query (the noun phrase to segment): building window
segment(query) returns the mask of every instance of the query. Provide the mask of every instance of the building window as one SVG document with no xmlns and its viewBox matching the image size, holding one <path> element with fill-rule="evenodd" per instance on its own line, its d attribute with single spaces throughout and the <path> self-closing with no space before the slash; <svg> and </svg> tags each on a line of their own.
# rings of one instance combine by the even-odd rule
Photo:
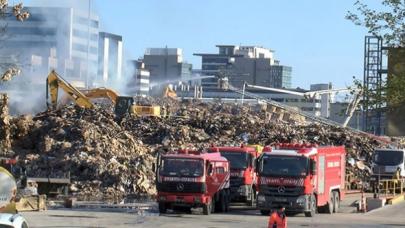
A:
<svg viewBox="0 0 405 228">
<path fill-rule="evenodd" d="M 17 27 L 8 27 L 6 30 L 7 33 L 18 35 L 35 35 L 48 36 L 52 36 L 56 35 L 57 31 L 57 29 L 55 28 L 43 28 L 39 27 L 35 28 L 31 27 L 25 27 L 21 28 Z"/>
<path fill-rule="evenodd" d="M 88 51 L 86 46 L 84 45 L 74 43 L 72 46 L 73 49 L 79 51 L 83 52 L 87 52 Z"/>
<path fill-rule="evenodd" d="M 282 98 L 271 98 L 271 100 L 278 102 L 284 102 L 284 99 Z"/>
<path fill-rule="evenodd" d="M 78 24 L 85 25 L 87 26 L 88 24 L 88 20 L 87 18 L 79 17 L 74 17 L 73 21 Z M 99 27 L 99 22 L 95 20 L 90 20 L 90 27 L 97 28 Z"/>
<path fill-rule="evenodd" d="M 302 107 L 301 110 L 304 111 L 314 111 L 314 108 L 312 107 Z"/>
<path fill-rule="evenodd" d="M 225 64 L 229 62 L 228 59 L 229 58 L 213 57 L 203 57 L 202 59 L 202 63 L 223 63 Z"/>
</svg>

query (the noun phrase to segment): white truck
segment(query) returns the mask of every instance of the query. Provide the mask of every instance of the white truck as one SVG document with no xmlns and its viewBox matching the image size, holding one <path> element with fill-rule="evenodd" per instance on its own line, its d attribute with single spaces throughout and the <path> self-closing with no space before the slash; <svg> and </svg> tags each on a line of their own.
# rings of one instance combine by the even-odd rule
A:
<svg viewBox="0 0 405 228">
<path fill-rule="evenodd" d="M 388 180 L 399 179 L 405 185 L 405 149 L 376 149 L 373 154 L 372 159 L 372 173 L 370 181 L 371 181 L 371 187 L 373 188 L 373 192 L 376 194 L 380 193 L 381 184 L 385 182 L 382 182 Z M 396 175 L 399 170 L 399 176 Z"/>
<path fill-rule="evenodd" d="M 376 149 L 373 154 L 372 163 L 372 177 L 383 179 L 392 179 L 399 168 L 400 170 L 400 176 L 405 178 L 405 163 L 404 165 L 405 157 L 405 149 Z"/>
</svg>

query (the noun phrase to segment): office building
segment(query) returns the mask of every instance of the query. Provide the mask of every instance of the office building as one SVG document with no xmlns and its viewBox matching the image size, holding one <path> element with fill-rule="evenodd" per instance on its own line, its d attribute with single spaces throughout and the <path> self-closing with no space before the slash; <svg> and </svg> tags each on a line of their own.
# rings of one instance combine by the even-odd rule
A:
<svg viewBox="0 0 405 228">
<path fill-rule="evenodd" d="M 51 69 L 55 69 L 67 79 L 74 81 L 79 85 L 84 87 L 91 84 L 92 79 L 96 78 L 97 74 L 98 56 L 98 47 L 99 21 L 98 16 L 92 13 L 84 12 L 72 8 L 52 7 L 26 7 L 25 9 L 31 13 L 30 19 L 23 22 L 18 21 L 11 15 L 7 15 L 4 19 L 4 23 L 7 23 L 6 37 L 2 37 L 0 53 L 4 56 L 9 56 L 9 58 L 15 58 L 16 63 L 21 66 L 23 73 L 29 75 L 33 82 L 45 82 L 45 78 Z"/>
<path fill-rule="evenodd" d="M 123 47 L 122 36 L 104 32 L 99 32 L 99 44 L 98 67 L 98 76 L 94 82 L 98 85 L 106 86 L 112 82 L 118 82 L 122 79 L 123 75 Z"/>
<path fill-rule="evenodd" d="M 274 59 L 274 51 L 262 47 L 254 46 L 217 45 L 218 49 L 219 49 L 217 54 L 196 53 L 194 55 L 202 57 L 202 67 L 201 71 L 203 75 L 213 75 L 221 77 L 228 77 L 230 85 L 241 88 L 244 82 L 255 85 L 279 88 L 291 88 L 291 78 L 292 68 L 287 66 L 280 65 L 278 60 Z M 202 79 L 202 85 L 206 87 L 215 87 L 217 83 L 215 78 Z"/>
<path fill-rule="evenodd" d="M 334 94 L 328 93 L 324 93 L 319 95 L 322 105 L 321 116 L 328 118 L 330 115 L 330 108 L 331 110 L 330 104 L 334 102 Z M 321 91 L 328 90 L 332 89 L 332 84 L 330 83 L 328 84 L 314 84 L 310 85 L 310 90 L 313 91 Z"/>
<path fill-rule="evenodd" d="M 166 84 L 175 84 L 183 80 L 187 81 L 191 77 L 192 73 L 192 65 L 183 61 L 183 54 L 182 49 L 176 48 L 148 48 L 145 53 L 142 61 L 145 65 L 145 69 L 149 70 L 150 74 L 150 81 L 152 85 L 160 86 L 164 86 Z"/>
<path fill-rule="evenodd" d="M 127 94 L 130 95 L 135 96 L 139 95 L 141 96 L 145 96 L 149 95 L 150 85 L 150 72 L 145 68 L 145 64 L 140 60 L 132 60 L 127 62 L 128 70 L 131 72 L 132 76 L 127 87 Z"/>
</svg>

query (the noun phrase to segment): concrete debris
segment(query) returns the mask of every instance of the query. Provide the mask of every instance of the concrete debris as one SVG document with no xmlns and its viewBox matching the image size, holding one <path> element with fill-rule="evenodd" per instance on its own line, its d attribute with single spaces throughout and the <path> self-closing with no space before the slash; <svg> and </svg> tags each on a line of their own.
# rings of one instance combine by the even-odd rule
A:
<svg viewBox="0 0 405 228">
<path fill-rule="evenodd" d="M 51 111 L 39 114 L 34 117 L 25 116 L 13 119 L 13 149 L 18 153 L 21 163 L 20 165 L 25 167 L 27 173 L 33 177 L 64 177 L 69 172 L 72 182 L 71 190 L 80 200 L 98 200 L 96 199 L 119 201 L 127 194 L 132 193 L 154 195 L 155 191 L 153 183 L 153 172 L 150 168 L 154 160 L 150 149 L 115 122 L 113 114 L 102 109 L 84 110 L 77 107 L 68 107 L 58 111 Z"/>
<path fill-rule="evenodd" d="M 0 10 L 4 10 L 8 5 L 8 1 L 6 0 L 0 0 Z"/>
<path fill-rule="evenodd" d="M 19 157 L 29 176 L 50 176 L 59 177 L 70 171 L 71 182 L 70 191 L 80 200 L 111 200 L 118 202 L 130 195 L 155 195 L 153 164 L 157 153 L 164 153 L 181 148 L 192 148 L 201 149 L 213 145 L 239 145 L 243 143 L 269 145 L 280 142 L 303 143 L 316 143 L 322 145 L 345 145 L 347 149 L 347 157 L 350 161 L 347 166 L 347 172 L 350 177 L 349 183 L 363 181 L 368 178 L 372 151 L 377 147 L 384 147 L 385 145 L 371 136 L 366 136 L 338 127 L 325 126 L 320 124 L 296 122 L 291 119 L 287 121 L 281 118 L 269 119 L 266 109 L 258 109 L 227 104 L 207 104 L 195 102 L 176 103 L 170 100 L 170 117 L 165 118 L 147 117 L 142 118 L 127 116 L 117 121 L 111 110 L 100 108 L 89 110 L 69 106 L 59 110 L 40 113 L 33 117 L 23 116 L 13 119 L 11 123 L 12 149 Z M 162 100 L 153 103 L 162 105 Z"/>
<path fill-rule="evenodd" d="M 10 133 L 10 124 L 9 120 L 10 118 L 8 108 L 8 98 L 7 94 L 0 94 L 0 156 L 3 156 L 8 154 L 10 150 L 11 146 Z"/>
</svg>

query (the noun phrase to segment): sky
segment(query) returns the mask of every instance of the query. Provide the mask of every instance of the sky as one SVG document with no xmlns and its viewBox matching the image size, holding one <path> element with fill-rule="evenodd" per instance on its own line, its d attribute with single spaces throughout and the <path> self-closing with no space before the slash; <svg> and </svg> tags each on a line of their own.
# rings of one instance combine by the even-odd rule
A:
<svg viewBox="0 0 405 228">
<path fill-rule="evenodd" d="M 185 60 L 193 64 L 194 69 L 201 69 L 201 58 L 192 53 L 217 53 L 216 44 L 249 45 L 257 45 L 274 50 L 276 59 L 280 60 L 280 64 L 293 67 L 292 82 L 294 87 L 309 88 L 309 84 L 333 82 L 334 87 L 339 88 L 345 87 L 351 84 L 353 75 L 360 79 L 363 75 L 364 37 L 368 32 L 363 28 L 355 25 L 344 18 L 348 10 L 353 10 L 355 0 L 245 0 L 112 0 L 92 0 L 92 9 L 99 14 L 102 31 L 118 34 L 123 36 L 126 57 L 136 59 L 142 56 L 146 48 L 157 47 L 182 48 Z M 87 9 L 88 5 L 87 0 L 76 0 L 78 6 Z M 30 5 L 35 1 L 44 4 L 46 0 L 25 0 L 26 5 Z M 53 0 L 52 4 L 59 4 L 62 0 Z"/>
</svg>

